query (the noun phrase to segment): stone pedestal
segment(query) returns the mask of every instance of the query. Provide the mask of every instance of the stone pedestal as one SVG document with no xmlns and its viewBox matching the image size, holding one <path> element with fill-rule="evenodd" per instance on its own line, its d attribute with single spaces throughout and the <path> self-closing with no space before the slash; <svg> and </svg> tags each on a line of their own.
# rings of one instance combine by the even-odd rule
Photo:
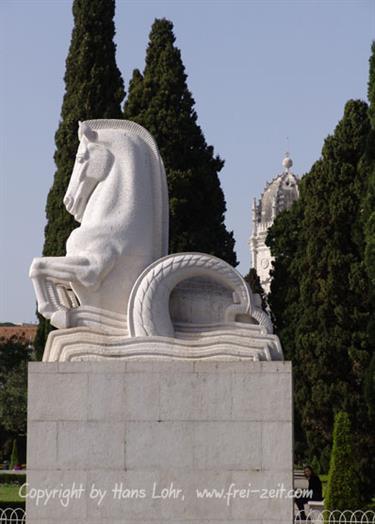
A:
<svg viewBox="0 0 375 524">
<path fill-rule="evenodd" d="M 289 362 L 260 362 L 220 360 L 215 361 L 130 360 L 126 361 L 98 362 L 31 363 L 29 369 L 28 447 L 28 475 L 27 524 L 57 523 L 64 524 L 162 524 L 214 523 L 291 524 L 293 500 L 287 496 L 292 487 L 293 458 L 292 449 L 292 389 L 291 366 Z"/>
</svg>

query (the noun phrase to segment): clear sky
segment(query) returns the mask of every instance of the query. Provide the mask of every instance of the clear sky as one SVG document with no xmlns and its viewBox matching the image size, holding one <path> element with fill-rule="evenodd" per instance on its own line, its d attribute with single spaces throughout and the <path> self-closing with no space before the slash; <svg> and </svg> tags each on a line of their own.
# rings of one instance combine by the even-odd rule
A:
<svg viewBox="0 0 375 524">
<path fill-rule="evenodd" d="M 133 68 L 143 68 L 150 27 L 155 17 L 168 17 L 175 25 L 176 43 L 180 47 L 188 76 L 188 83 L 195 99 L 199 121 L 207 141 L 226 162 L 220 176 L 227 203 L 226 225 L 234 231 L 240 271 L 246 273 L 251 265 L 248 241 L 251 231 L 250 207 L 253 196 L 259 197 L 267 181 L 280 172 L 288 137 L 295 174 L 304 174 L 319 157 L 324 138 L 332 132 L 343 112 L 345 102 L 352 97 L 366 99 L 370 45 L 375 36 L 375 0 L 268 1 L 244 0 L 117 0 L 116 19 L 117 62 L 127 87 Z M 41 254 L 44 235 L 46 196 L 54 178 L 54 134 L 57 128 L 64 89 L 63 76 L 73 23 L 70 0 L 1 0 L 0 5 L 1 27 L 1 78 L 0 95 L 1 193 L 0 321 L 35 322 L 35 299 L 27 273 L 32 258 Z"/>
</svg>

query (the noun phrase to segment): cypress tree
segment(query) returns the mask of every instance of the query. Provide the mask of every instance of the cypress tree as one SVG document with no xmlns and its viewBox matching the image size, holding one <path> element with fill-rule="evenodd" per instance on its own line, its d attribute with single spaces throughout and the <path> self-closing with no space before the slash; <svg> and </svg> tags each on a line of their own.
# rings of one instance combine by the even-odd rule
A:
<svg viewBox="0 0 375 524">
<path fill-rule="evenodd" d="M 157 19 L 152 26 L 143 75 L 139 70 L 135 70 L 129 87 L 129 92 L 124 111 L 125 118 L 135 121 L 149 130 L 156 140 L 165 165 L 168 183 L 170 204 L 170 252 L 193 251 L 202 251 L 222 258 L 234 266 L 236 265 L 233 234 L 225 229 L 224 218 L 226 206 L 218 175 L 223 166 L 223 160 L 214 155 L 213 146 L 208 146 L 197 122 L 197 115 L 194 108 L 194 100 L 187 86 L 187 78 L 180 51 L 174 44 L 173 24 L 165 19 Z"/>
<path fill-rule="evenodd" d="M 365 175 L 368 173 L 368 184 L 363 206 L 363 224 L 365 236 L 364 249 L 364 257 L 366 270 L 370 280 L 369 293 L 372 306 L 372 311 L 375 311 L 375 40 L 371 48 L 371 54 L 369 62 L 369 79 L 368 86 L 369 116 L 371 125 L 371 129 L 369 134 L 365 157 L 363 163 L 363 171 Z M 366 373 L 365 386 L 364 391 L 369 415 L 371 420 L 375 421 L 375 352 Z M 368 324 L 368 334 L 373 348 L 375 348 L 375 315 L 372 315 Z"/>
<path fill-rule="evenodd" d="M 245 281 L 249 284 L 251 290 L 254 294 L 259 295 L 260 300 L 260 304 L 263 310 L 267 312 L 267 301 L 265 292 L 263 288 L 258 274 L 254 267 L 250 269 L 248 274 L 244 277 Z"/>
<path fill-rule="evenodd" d="M 296 354 L 303 380 L 303 403 L 301 410 L 310 450 L 317 455 L 323 451 L 323 456 L 328 456 L 334 412 L 343 409 L 355 416 L 355 422 L 363 422 L 364 414 L 361 387 L 369 360 L 370 350 L 367 334 L 367 324 L 369 319 L 368 280 L 363 267 L 362 256 L 356 237 L 366 181 L 361 176 L 359 164 L 364 152 L 369 129 L 366 103 L 359 101 L 349 101 L 346 106 L 343 118 L 336 128 L 334 135 L 326 139 L 323 149 L 321 161 L 317 162 L 303 183 L 303 208 L 302 234 L 303 244 L 298 255 L 300 298 L 299 302 L 300 316 L 296 331 Z"/>
<path fill-rule="evenodd" d="M 371 48 L 371 53 L 369 61 L 369 70 L 368 93 L 368 99 L 370 103 L 369 110 L 369 115 L 371 123 L 373 130 L 375 127 L 375 41 L 373 41 Z"/>
<path fill-rule="evenodd" d="M 102 118 L 122 118 L 121 103 L 125 95 L 122 77 L 116 65 L 115 54 L 116 47 L 113 40 L 115 34 L 114 19 L 115 4 L 113 0 L 74 0 L 73 5 L 74 26 L 68 56 L 66 61 L 65 90 L 61 112 L 61 119 L 55 136 L 56 148 L 54 157 L 56 168 L 53 184 L 48 194 L 46 210 L 47 222 L 43 252 L 43 256 L 65 256 L 65 243 L 71 232 L 78 225 L 64 207 L 63 198 L 67 188 L 74 163 L 78 144 L 78 122 L 89 119 Z M 37 351 L 41 355 L 49 328 L 49 323 L 39 316 L 40 322 L 36 339 Z"/>
<path fill-rule="evenodd" d="M 333 436 L 333 442 L 327 486 L 325 497 L 325 509 L 332 511 L 337 510 L 343 511 L 348 510 L 354 511 L 360 509 L 360 497 L 358 477 L 352 439 L 351 427 L 348 414 L 344 412 L 338 412 L 335 417 Z"/>
<path fill-rule="evenodd" d="M 371 280 L 372 285 L 375 286 L 375 212 L 372 212 L 366 224 L 366 240 L 365 261 L 368 274 Z M 375 179 L 373 185 L 375 186 Z M 375 187 L 374 188 L 374 194 L 375 192 Z"/>
<path fill-rule="evenodd" d="M 364 248 L 365 252 L 364 256 L 367 271 L 372 284 L 372 288 L 375 288 L 375 42 L 373 42 L 371 50 L 372 52 L 369 62 L 369 79 L 368 86 L 369 116 L 371 125 L 371 129 L 369 134 L 367 146 L 362 165 L 363 174 L 368 176 L 368 180 L 367 191 L 364 199 L 363 208 L 363 225 L 365 232 L 365 244 Z"/>
<path fill-rule="evenodd" d="M 295 405 L 299 427 L 303 429 L 302 441 L 306 439 L 309 458 L 319 457 L 323 471 L 328 467 L 334 412 L 346 410 L 353 419 L 357 452 L 363 467 L 362 494 L 369 497 L 368 473 L 373 467 L 373 440 L 369 426 L 367 409 L 363 396 L 364 376 L 370 360 L 371 348 L 367 327 L 372 311 L 368 292 L 369 284 L 363 262 L 361 218 L 362 203 L 367 183 L 360 166 L 366 147 L 369 130 L 368 107 L 363 101 L 351 101 L 346 105 L 343 118 L 336 128 L 334 134 L 326 139 L 321 158 L 303 178 L 300 185 L 300 199 L 289 211 L 278 216 L 267 239 L 275 259 L 270 303 L 280 337 L 287 355 L 293 359 L 295 382 Z"/>
<path fill-rule="evenodd" d="M 279 214 L 268 232 L 266 243 L 270 248 L 272 254 L 275 258 L 272 265 L 271 274 L 272 279 L 268 301 L 275 330 L 283 342 L 285 358 L 293 361 L 295 356 L 294 337 L 295 327 L 299 317 L 298 303 L 299 297 L 298 276 L 296 264 L 296 254 L 299 246 L 301 234 L 301 222 L 303 214 L 303 207 L 300 199 L 293 203 L 292 207 Z"/>
<path fill-rule="evenodd" d="M 13 441 L 11 454 L 10 461 L 9 469 L 12 470 L 19 464 L 18 451 L 17 439 L 15 438 Z"/>
<path fill-rule="evenodd" d="M 367 370 L 364 385 L 364 393 L 367 405 L 369 418 L 375 424 L 375 353 L 372 357 L 370 364 Z"/>
<path fill-rule="evenodd" d="M 285 358 L 292 361 L 293 369 L 294 393 L 294 446 L 295 462 L 299 464 L 306 462 L 306 451 L 307 447 L 306 436 L 303 428 L 301 416 L 301 408 L 304 402 L 304 386 L 303 370 L 296 355 L 295 333 L 300 318 L 299 299 L 299 281 L 297 253 L 300 247 L 302 232 L 301 226 L 303 214 L 303 206 L 300 198 L 288 209 L 278 215 L 268 233 L 266 242 L 275 258 L 272 265 L 270 293 L 267 298 L 275 331 L 278 335 L 282 343 Z M 313 455 L 309 459 L 309 463 L 315 463 Z M 300 183 L 300 193 L 303 182 L 303 177 Z"/>
</svg>

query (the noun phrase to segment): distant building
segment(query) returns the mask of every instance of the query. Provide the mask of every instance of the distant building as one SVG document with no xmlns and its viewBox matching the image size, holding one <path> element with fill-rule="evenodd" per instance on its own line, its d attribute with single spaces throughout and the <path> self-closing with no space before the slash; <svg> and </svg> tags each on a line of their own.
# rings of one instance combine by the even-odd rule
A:
<svg viewBox="0 0 375 524">
<path fill-rule="evenodd" d="M 11 339 L 15 339 L 19 341 L 25 341 L 32 345 L 35 337 L 38 325 L 34 324 L 15 324 L 5 323 L 0 326 L 0 342 L 4 342 Z"/>
<path fill-rule="evenodd" d="M 290 171 L 293 163 L 287 152 L 282 164 L 283 166 L 283 172 L 274 178 L 271 182 L 267 184 L 258 203 L 254 197 L 252 212 L 252 225 L 253 223 L 252 235 L 249 242 L 252 256 L 252 265 L 256 270 L 261 282 L 262 286 L 266 293 L 269 293 L 271 280 L 270 273 L 273 258 L 268 247 L 266 246 L 265 241 L 269 227 L 273 224 L 275 217 L 282 211 L 289 208 L 292 204 L 299 196 L 299 188 L 298 190 L 299 178 Z"/>
</svg>

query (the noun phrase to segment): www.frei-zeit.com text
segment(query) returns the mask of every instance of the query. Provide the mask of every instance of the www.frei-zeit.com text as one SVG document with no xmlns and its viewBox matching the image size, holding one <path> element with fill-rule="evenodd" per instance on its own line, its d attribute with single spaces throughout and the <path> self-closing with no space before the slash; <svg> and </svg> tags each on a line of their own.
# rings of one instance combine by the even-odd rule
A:
<svg viewBox="0 0 375 524">
<path fill-rule="evenodd" d="M 30 501 L 37 506 L 45 506 L 51 502 L 58 500 L 64 508 L 72 502 L 87 496 L 99 506 L 108 498 L 120 501 L 151 498 L 161 501 L 185 500 L 185 491 L 171 482 L 167 487 L 160 487 L 155 481 L 150 489 L 140 488 L 129 488 L 124 482 L 115 483 L 112 489 L 107 489 L 100 487 L 94 483 L 89 486 L 73 482 L 68 488 L 62 484 L 55 488 L 36 488 L 24 483 L 19 490 L 19 496 Z M 186 494 L 186 497 L 204 500 L 215 500 L 222 501 L 228 506 L 235 500 L 257 497 L 261 499 L 296 498 L 309 498 L 312 494 L 308 489 L 286 489 L 283 483 L 278 483 L 274 489 L 264 488 L 256 488 L 249 483 L 246 487 L 237 486 L 234 482 L 225 487 L 198 488 Z"/>
</svg>

